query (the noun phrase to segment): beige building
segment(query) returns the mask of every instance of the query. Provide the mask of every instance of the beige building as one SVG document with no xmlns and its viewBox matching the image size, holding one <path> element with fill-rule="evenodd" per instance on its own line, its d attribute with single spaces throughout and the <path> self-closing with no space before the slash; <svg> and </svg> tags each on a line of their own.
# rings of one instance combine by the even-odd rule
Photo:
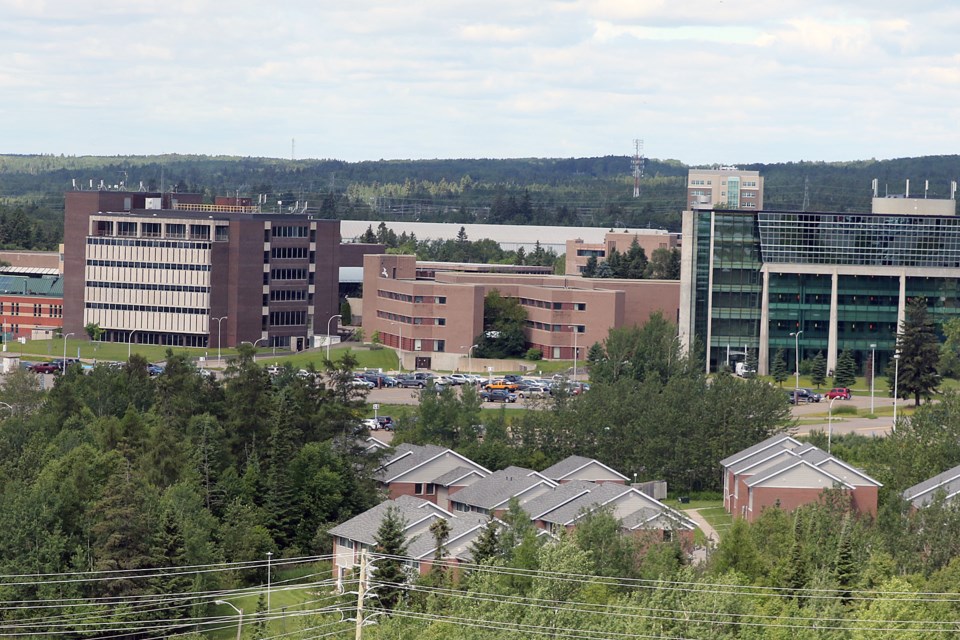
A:
<svg viewBox="0 0 960 640">
<path fill-rule="evenodd" d="M 764 180 L 758 171 L 748 171 L 740 170 L 735 167 L 721 167 L 717 169 L 690 169 L 688 176 L 687 193 L 688 209 L 714 208 L 759 210 L 763 208 L 763 196 Z"/>
<path fill-rule="evenodd" d="M 363 327 L 368 339 L 377 331 L 383 344 L 400 350 L 405 368 L 463 368 L 475 338 L 483 332 L 484 297 L 496 289 L 502 296 L 518 299 L 527 313 L 527 348 L 540 348 L 545 359 L 584 359 L 591 344 L 605 340 L 610 329 L 644 323 L 651 314 L 659 311 L 672 323 L 678 320 L 680 282 L 674 281 L 608 279 L 587 279 L 571 276 L 435 271 L 431 279 L 418 279 L 418 264 L 414 256 L 396 255 L 367 255 L 364 262 Z"/>
<path fill-rule="evenodd" d="M 605 234 L 603 242 L 599 243 L 586 242 L 581 238 L 566 241 L 565 274 L 570 275 L 581 275 L 589 259 L 594 256 L 599 263 L 604 261 L 615 249 L 622 254 L 628 252 L 635 240 L 643 250 L 649 260 L 654 250 L 663 248 L 672 249 L 679 247 L 679 235 L 662 230 L 650 229 L 643 229 L 632 232 L 627 230 L 611 231 Z"/>
</svg>

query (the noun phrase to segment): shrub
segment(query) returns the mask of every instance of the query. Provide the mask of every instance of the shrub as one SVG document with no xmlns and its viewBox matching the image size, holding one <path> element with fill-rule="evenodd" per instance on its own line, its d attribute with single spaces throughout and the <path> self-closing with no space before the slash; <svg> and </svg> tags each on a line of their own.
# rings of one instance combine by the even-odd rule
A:
<svg viewBox="0 0 960 640">
<path fill-rule="evenodd" d="M 537 348 L 531 348 L 526 351 L 525 357 L 527 360 L 536 361 L 542 360 L 543 355 L 541 349 Z"/>
</svg>

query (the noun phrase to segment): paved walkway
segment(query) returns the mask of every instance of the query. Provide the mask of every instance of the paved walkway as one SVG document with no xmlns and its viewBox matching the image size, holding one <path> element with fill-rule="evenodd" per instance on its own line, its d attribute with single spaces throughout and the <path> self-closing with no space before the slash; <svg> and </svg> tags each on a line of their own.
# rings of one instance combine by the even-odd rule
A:
<svg viewBox="0 0 960 640">
<path fill-rule="evenodd" d="M 699 513 L 699 509 L 687 509 L 682 511 L 692 520 L 693 520 L 706 536 L 710 544 L 715 545 L 719 543 L 719 536 L 717 532 L 707 520 Z"/>
</svg>

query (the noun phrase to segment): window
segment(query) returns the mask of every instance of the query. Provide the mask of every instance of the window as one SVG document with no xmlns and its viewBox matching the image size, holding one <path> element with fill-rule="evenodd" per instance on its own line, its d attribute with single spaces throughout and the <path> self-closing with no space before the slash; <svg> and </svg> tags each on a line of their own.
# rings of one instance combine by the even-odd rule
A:
<svg viewBox="0 0 960 640">
<path fill-rule="evenodd" d="M 439 304 L 445 304 L 446 302 L 446 297 L 444 296 L 440 296 L 436 297 L 436 303 Z"/>
<path fill-rule="evenodd" d="M 415 495 L 423 495 L 424 491 L 424 485 L 421 483 L 415 483 L 414 486 L 414 491 Z"/>
<path fill-rule="evenodd" d="M 575 303 L 574 306 L 575 310 L 580 311 L 585 311 L 586 309 L 586 303 Z"/>
<path fill-rule="evenodd" d="M 429 495 L 434 495 L 436 491 L 435 490 L 435 484 L 433 483 L 427 483 L 426 486 L 426 494 Z"/>
<path fill-rule="evenodd" d="M 225 242 L 229 240 L 229 226 L 219 225 L 215 229 L 215 240 L 219 242 Z"/>
<path fill-rule="evenodd" d="M 444 352 L 445 350 L 445 340 L 435 340 L 434 343 L 434 351 L 439 352 Z"/>
</svg>

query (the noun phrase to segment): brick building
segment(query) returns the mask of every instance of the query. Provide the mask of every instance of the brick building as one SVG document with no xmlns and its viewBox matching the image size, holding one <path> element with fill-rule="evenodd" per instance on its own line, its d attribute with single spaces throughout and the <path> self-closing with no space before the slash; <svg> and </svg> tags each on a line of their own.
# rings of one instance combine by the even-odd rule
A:
<svg viewBox="0 0 960 640">
<path fill-rule="evenodd" d="M 580 238 L 566 241 L 565 270 L 566 275 L 579 275 L 583 273 L 588 261 L 592 257 L 596 258 L 598 263 L 604 262 L 614 250 L 622 254 L 628 252 L 635 241 L 644 251 L 647 258 L 651 258 L 654 251 L 658 249 L 674 249 L 679 248 L 679 234 L 666 232 L 665 230 L 643 229 L 632 232 L 625 230 L 611 231 L 605 234 L 603 242 L 599 243 L 586 242 Z"/>
<path fill-rule="evenodd" d="M 605 339 L 612 328 L 643 324 L 654 312 L 660 312 L 670 321 L 677 322 L 679 305 L 679 281 L 607 279 L 588 279 L 570 276 L 459 272 L 453 264 L 448 271 L 435 270 L 429 279 L 418 276 L 418 263 L 413 255 L 367 255 L 364 264 L 363 328 L 368 339 L 377 331 L 383 344 L 399 350 L 405 367 L 422 366 L 454 369 L 460 366 L 461 357 L 468 355 L 474 340 L 483 330 L 484 297 L 495 289 L 504 297 L 518 299 L 527 313 L 526 332 L 527 347 L 540 349 L 546 359 L 573 359 L 575 354 L 582 360 L 591 344 Z"/>
<path fill-rule="evenodd" d="M 116 191 L 75 191 L 66 193 L 64 243 L 64 332 L 82 335 L 84 325 L 96 322 L 105 332 L 103 340 L 199 347 L 232 347 L 244 341 L 294 349 L 312 346 L 316 326 L 325 334 L 327 321 L 337 313 L 339 222 L 298 215 L 263 214 L 246 199 L 223 198 L 215 204 L 203 204 L 199 194 L 155 193 Z"/>
</svg>

